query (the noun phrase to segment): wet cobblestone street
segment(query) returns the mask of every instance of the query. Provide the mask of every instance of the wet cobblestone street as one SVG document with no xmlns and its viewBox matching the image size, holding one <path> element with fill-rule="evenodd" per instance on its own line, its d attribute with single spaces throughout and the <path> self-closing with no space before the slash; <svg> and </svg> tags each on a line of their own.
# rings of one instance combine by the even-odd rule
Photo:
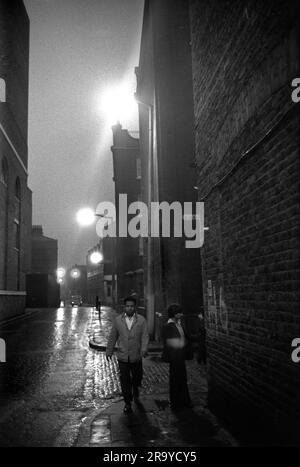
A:
<svg viewBox="0 0 300 467">
<path fill-rule="evenodd" d="M 142 412 L 133 414 L 133 418 L 124 418 L 117 360 L 115 356 L 108 362 L 105 357 L 105 352 L 89 347 L 90 340 L 105 344 L 114 314 L 108 309 L 103 309 L 100 324 L 96 312 L 91 308 L 66 308 L 37 311 L 22 318 L 0 326 L 0 334 L 7 342 L 7 362 L 0 367 L 0 446 L 102 446 L 161 445 L 175 446 L 178 442 L 190 446 L 197 442 L 202 429 L 202 442 L 211 445 L 231 445 L 231 440 L 222 431 L 207 409 L 207 391 L 205 369 L 194 360 L 187 362 L 188 383 L 192 400 L 197 410 L 186 414 L 172 414 L 168 406 L 168 365 L 160 360 L 160 353 L 150 352 L 143 362 L 144 374 L 141 392 Z"/>
<path fill-rule="evenodd" d="M 1 326 L 0 333 L 7 343 L 7 362 L 0 367 L 0 405 L 1 409 L 0 422 L 0 446 L 50 446 L 59 444 L 62 436 L 66 445 L 72 445 L 75 441 L 82 421 L 88 412 L 106 406 L 101 396 L 110 392 L 101 390 L 107 380 L 97 379 L 95 368 L 98 362 L 88 344 L 88 329 L 90 308 L 61 308 L 36 311 L 32 314 Z"/>
<path fill-rule="evenodd" d="M 93 368 L 90 378 L 90 385 L 94 384 L 95 396 L 104 399 L 121 395 L 117 360 L 115 354 L 110 361 L 106 361 L 104 349 L 103 352 L 99 351 L 93 351 L 87 356 L 89 363 L 87 368 Z M 168 364 L 164 362 L 160 359 L 160 352 L 153 351 L 143 361 L 143 365 L 144 373 L 142 385 L 141 394 L 150 394 L 163 392 L 168 384 Z M 88 333 L 90 338 L 100 346 L 105 347 L 108 336 L 115 313 L 108 308 L 102 306 L 101 319 L 99 322 L 99 316 L 97 311 L 92 310 L 90 314 Z M 190 385 L 205 392 L 207 388 L 203 381 L 203 372 L 195 361 L 188 361 L 187 366 Z"/>
</svg>

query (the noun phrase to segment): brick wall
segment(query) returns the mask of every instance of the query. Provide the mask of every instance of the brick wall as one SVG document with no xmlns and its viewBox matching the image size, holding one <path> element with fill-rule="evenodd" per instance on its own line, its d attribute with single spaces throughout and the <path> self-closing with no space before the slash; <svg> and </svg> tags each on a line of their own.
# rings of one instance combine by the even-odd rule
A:
<svg viewBox="0 0 300 467">
<path fill-rule="evenodd" d="M 300 334 L 299 303 L 299 203 L 299 165 L 298 161 L 299 133 L 298 110 L 291 101 L 291 80 L 298 75 L 298 47 L 292 2 L 272 1 L 233 1 L 229 2 L 192 0 L 190 4 L 196 137 L 196 159 L 199 193 L 199 199 L 205 201 L 205 225 L 209 226 L 202 251 L 208 355 L 209 402 L 212 409 L 232 423 L 240 435 L 243 428 L 254 426 L 253 436 L 270 442 L 298 440 L 296 422 L 299 417 L 299 368 L 291 360 L 291 340 Z M 258 424 L 265 427 L 259 432 Z"/>
<path fill-rule="evenodd" d="M 8 167 L 8 183 L 6 187 L 1 181 L 0 192 L 1 196 L 0 203 L 0 236 L 1 240 L 0 253 L 0 290 L 5 288 L 8 290 L 17 290 L 17 257 L 18 253 L 15 247 L 15 236 L 13 231 L 15 215 L 15 187 L 17 176 L 20 181 L 20 190 L 21 200 L 20 207 L 21 211 L 20 224 L 20 269 L 19 290 L 25 290 L 25 276 L 30 268 L 30 249 L 31 215 L 32 195 L 31 191 L 27 186 L 27 176 L 16 159 L 11 148 L 7 142 L 2 132 L 0 130 L 0 165 L 2 161 L 2 157 L 5 157 Z M 7 266 L 5 270 L 5 248 L 7 251 Z M 6 241 L 6 228 L 8 231 Z M 4 220 L 7 214 L 7 222 Z"/>
<path fill-rule="evenodd" d="M 27 145 L 28 123 L 28 96 L 29 52 L 29 19 L 22 0 L 0 0 L 0 77 L 4 79 L 6 83 L 6 104 L 0 107 L 0 113 L 1 121 L 5 123 L 5 129 L 10 138 L 13 142 L 23 162 L 27 167 Z"/>
<path fill-rule="evenodd" d="M 31 205 L 31 192 L 27 185 L 27 141 L 28 97 L 29 43 L 29 20 L 23 2 L 19 0 L 10 1 L 6 0 L 0 0 L 0 78 L 5 79 L 6 95 L 6 102 L 0 102 L 0 171 L 2 164 L 2 160 L 6 160 L 8 171 L 8 181 L 7 186 L 0 181 L 0 319 L 20 313 L 24 310 L 25 302 L 25 295 L 21 296 L 20 292 L 25 291 L 25 279 L 30 267 L 30 257 Z M 20 183 L 20 248 L 16 249 L 15 221 L 15 189 L 17 177 Z M 10 291 L 9 295 L 4 291 Z M 14 294 L 10 293 L 18 291 Z"/>
<path fill-rule="evenodd" d="M 24 313 L 25 311 L 25 304 L 26 296 L 24 295 L 0 295 L 0 321 L 3 321 L 10 318 L 10 317 L 20 315 Z"/>
</svg>

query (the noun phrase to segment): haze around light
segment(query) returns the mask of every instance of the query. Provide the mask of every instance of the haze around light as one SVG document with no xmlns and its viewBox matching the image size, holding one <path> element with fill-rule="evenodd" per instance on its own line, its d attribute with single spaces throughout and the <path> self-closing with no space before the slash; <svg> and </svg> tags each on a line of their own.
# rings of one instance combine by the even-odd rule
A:
<svg viewBox="0 0 300 467">
<path fill-rule="evenodd" d="M 102 201 L 114 201 L 113 167 L 111 150 L 112 140 L 111 124 L 119 120 L 123 128 L 128 129 L 133 136 L 137 137 L 138 124 L 137 107 L 133 98 L 136 87 L 134 68 L 138 65 L 143 8 L 143 0 L 23 0 L 30 20 L 29 115 L 28 165 L 29 185 L 33 192 L 33 224 L 43 225 L 44 235 L 58 239 L 58 265 L 65 268 L 78 264 L 85 264 L 87 251 L 98 243 L 95 225 L 80 227 L 76 219 L 76 213 L 83 206 L 94 208 Z M 124 102 L 123 111 L 116 110 L 116 100 L 109 101 L 112 94 L 119 95 L 118 103 Z"/>
</svg>

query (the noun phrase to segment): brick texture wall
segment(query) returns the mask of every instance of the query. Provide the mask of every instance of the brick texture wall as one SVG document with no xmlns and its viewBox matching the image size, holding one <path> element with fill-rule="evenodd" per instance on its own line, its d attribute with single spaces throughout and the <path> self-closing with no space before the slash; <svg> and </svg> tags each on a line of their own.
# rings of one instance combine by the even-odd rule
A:
<svg viewBox="0 0 300 467">
<path fill-rule="evenodd" d="M 0 107 L 1 122 L 5 121 L 5 129 L 10 138 L 13 142 L 24 164 L 27 166 L 27 145 L 28 123 L 28 95 L 29 51 L 29 19 L 24 4 L 22 0 L 0 0 L 0 77 L 4 79 L 6 83 L 6 104 Z"/>
<path fill-rule="evenodd" d="M 0 0 L 0 77 L 5 81 L 6 93 L 6 102 L 0 102 L 0 172 L 3 159 L 7 163 L 8 181 L 6 185 L 0 180 L 0 292 L 0 320 L 23 312 L 25 304 L 25 295 L 20 295 L 20 291 L 25 293 L 26 283 L 26 274 L 30 269 L 31 246 L 30 241 L 31 236 L 32 194 L 27 185 L 27 159 L 28 95 L 29 43 L 29 20 L 23 2 L 19 0 Z M 17 177 L 20 184 L 20 237 L 19 248 L 16 249 L 15 221 L 16 207 L 15 190 Z M 8 290 L 10 294 L 4 295 Z"/>
<path fill-rule="evenodd" d="M 207 332 L 209 398 L 210 407 L 229 422 L 241 437 L 243 429 L 258 439 L 274 443 L 299 441 L 299 429 L 296 424 L 299 417 L 299 368 L 291 359 L 291 340 L 300 335 L 299 300 L 299 153 L 299 131 L 298 108 L 291 101 L 291 80 L 298 75 L 298 45 L 294 22 L 295 14 L 292 2 L 273 1 L 213 1 L 191 0 L 190 5 L 195 120 L 196 130 L 196 161 L 200 199 L 205 201 L 205 225 L 209 227 L 202 250 L 205 317 Z"/>
<path fill-rule="evenodd" d="M 0 321 L 3 321 L 17 315 L 24 313 L 26 296 L 24 295 L 6 295 L 4 296 L 0 295 Z"/>
</svg>

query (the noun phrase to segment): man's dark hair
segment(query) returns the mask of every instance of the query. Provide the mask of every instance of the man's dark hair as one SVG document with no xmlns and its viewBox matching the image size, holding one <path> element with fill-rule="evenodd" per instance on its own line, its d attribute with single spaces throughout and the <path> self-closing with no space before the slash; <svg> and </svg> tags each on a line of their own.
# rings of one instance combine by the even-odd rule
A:
<svg viewBox="0 0 300 467">
<path fill-rule="evenodd" d="M 182 309 L 181 305 L 177 304 L 178 303 L 174 303 L 170 305 L 169 306 L 167 310 L 168 316 L 168 318 L 172 318 L 178 313 L 182 313 Z"/>
<path fill-rule="evenodd" d="M 134 302 L 135 307 L 137 302 L 137 301 L 135 297 L 136 296 L 126 296 L 128 297 L 124 298 L 124 305 L 125 305 L 127 304 L 125 303 L 129 301 Z"/>
</svg>

